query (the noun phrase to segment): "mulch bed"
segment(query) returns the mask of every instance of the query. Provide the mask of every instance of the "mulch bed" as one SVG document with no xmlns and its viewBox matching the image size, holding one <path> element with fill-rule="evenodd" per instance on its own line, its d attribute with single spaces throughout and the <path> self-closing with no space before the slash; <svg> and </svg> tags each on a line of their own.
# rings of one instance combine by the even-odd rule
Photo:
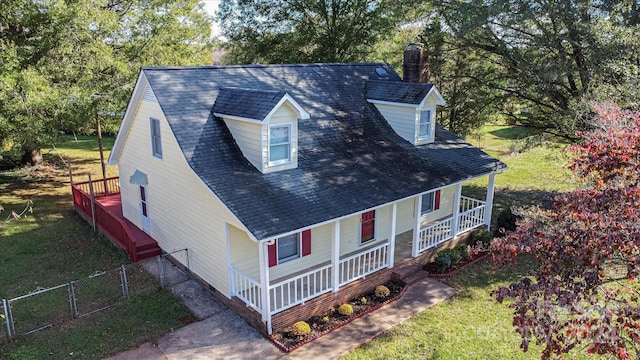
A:
<svg viewBox="0 0 640 360">
<path fill-rule="evenodd" d="M 453 265 L 453 266 L 443 272 L 438 268 L 434 262 L 429 262 L 423 266 L 423 270 L 427 272 L 429 277 L 440 278 L 445 278 L 452 277 L 456 275 L 462 270 L 486 258 L 490 253 L 477 253 L 466 258 Z"/>
<path fill-rule="evenodd" d="M 389 297 L 383 298 L 377 298 L 374 294 L 374 289 L 359 298 L 354 298 L 346 303 L 352 305 L 354 311 L 352 315 L 348 316 L 344 316 L 338 313 L 337 307 L 329 313 L 318 315 L 305 320 L 311 326 L 311 333 L 304 338 L 300 338 L 290 335 L 288 331 L 278 332 L 269 336 L 269 339 L 284 352 L 290 352 L 307 343 L 312 341 L 365 315 L 387 304 L 396 300 L 402 296 L 406 290 L 406 283 L 394 280 L 384 284 L 390 291 Z M 362 302 L 362 298 L 367 299 Z"/>
</svg>

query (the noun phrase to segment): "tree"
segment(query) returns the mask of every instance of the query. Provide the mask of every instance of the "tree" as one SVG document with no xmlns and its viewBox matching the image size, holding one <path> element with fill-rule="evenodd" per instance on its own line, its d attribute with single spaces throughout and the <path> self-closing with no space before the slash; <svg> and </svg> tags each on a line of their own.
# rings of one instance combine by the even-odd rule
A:
<svg viewBox="0 0 640 360">
<path fill-rule="evenodd" d="M 544 347 L 542 358 L 562 357 L 563 354 L 585 350 L 590 353 L 605 354 L 621 359 L 640 359 L 640 221 L 640 114 L 622 110 L 614 105 L 596 105 L 595 111 L 597 115 L 596 130 L 578 133 L 582 140 L 568 149 L 574 155 L 568 167 L 582 185 L 579 189 L 557 196 L 551 210 L 536 208 L 525 212 L 515 231 L 493 241 L 490 247 L 498 264 L 513 261 L 519 253 L 532 253 L 539 260 L 539 266 L 527 277 L 497 290 L 493 294 L 499 302 L 507 301 L 508 306 L 514 310 L 513 324 L 522 339 L 521 347 L 525 352 L 533 339 Z"/>
<path fill-rule="evenodd" d="M 381 34 L 394 28 L 403 13 L 405 1 L 383 0 L 324 0 L 320 1 L 300 0 L 227 0 L 222 2 L 217 17 L 220 22 L 223 35 L 229 39 L 228 52 L 225 56 L 228 63 L 298 63 L 321 62 L 342 62 L 363 61 L 371 51 L 373 44 L 379 39 Z"/>
<path fill-rule="evenodd" d="M 637 85 L 640 77 L 638 51 L 638 0 L 606 0 L 602 1 L 584 0 L 569 1 L 521 0 L 453 1 L 447 0 L 433 0 L 432 5 L 454 47 L 460 48 L 477 59 L 492 62 L 499 71 L 478 71 L 472 67 L 468 69 L 450 70 L 487 87 L 488 91 L 497 90 L 501 95 L 499 111 L 513 121 L 547 132 L 572 138 L 576 131 L 590 128 L 590 113 L 583 113 L 580 103 L 583 98 L 606 98 L 623 101 L 625 106 L 638 107 L 637 98 L 638 90 L 631 85 Z M 621 86 L 630 91 L 631 95 L 616 89 Z"/>
<path fill-rule="evenodd" d="M 187 65 L 207 63 L 210 56 L 207 47 L 210 31 L 208 20 L 197 0 L 48 0 L 44 1 L 22 0 L 9 0 L 0 4 L 0 151 L 19 151 L 24 154 L 23 161 L 35 164 L 39 159 L 39 149 L 65 130 L 93 129 L 96 112 L 123 112 L 140 65 Z M 104 96 L 93 96 L 96 92 Z"/>
<path fill-rule="evenodd" d="M 477 49 L 461 46 L 447 32 L 442 29 L 442 22 L 438 16 L 427 23 L 420 37 L 428 57 L 428 65 L 429 81 L 436 85 L 445 99 L 446 104 L 439 113 L 439 124 L 460 136 L 465 136 L 490 120 L 495 114 L 502 98 L 499 90 L 487 86 L 478 79 L 499 73 L 503 70 L 491 60 L 486 58 L 487 55 Z"/>
</svg>

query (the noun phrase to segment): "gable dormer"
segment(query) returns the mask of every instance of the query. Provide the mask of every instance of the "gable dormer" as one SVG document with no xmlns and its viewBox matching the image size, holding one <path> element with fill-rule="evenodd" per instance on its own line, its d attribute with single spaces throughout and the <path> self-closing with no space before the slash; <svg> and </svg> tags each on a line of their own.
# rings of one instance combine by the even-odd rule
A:
<svg viewBox="0 0 640 360">
<path fill-rule="evenodd" d="M 420 145 L 434 142 L 436 105 L 445 105 L 445 101 L 435 86 L 431 84 L 411 83 L 396 81 L 373 80 L 367 82 L 366 96 L 368 102 L 373 104 L 383 116 L 398 135 L 415 145 Z"/>
<path fill-rule="evenodd" d="M 309 119 L 309 114 L 287 93 L 283 91 L 277 91 L 235 88 L 222 88 L 217 96 L 213 110 L 214 116 L 221 118 L 226 124 L 246 159 L 255 167 L 263 173 L 296 168 L 298 163 L 298 119 Z"/>
</svg>

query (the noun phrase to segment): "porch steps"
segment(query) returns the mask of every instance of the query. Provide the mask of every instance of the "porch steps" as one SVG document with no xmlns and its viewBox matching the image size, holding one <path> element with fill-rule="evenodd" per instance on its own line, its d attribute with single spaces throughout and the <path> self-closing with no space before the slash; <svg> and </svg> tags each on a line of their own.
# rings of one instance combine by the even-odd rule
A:
<svg viewBox="0 0 640 360">
<path fill-rule="evenodd" d="M 128 219 L 123 219 L 129 230 L 133 234 L 135 238 L 135 243 L 137 256 L 139 261 L 154 257 L 163 254 L 157 242 L 147 234 L 132 223 Z"/>
<path fill-rule="evenodd" d="M 163 254 L 160 248 L 156 242 L 152 243 L 142 244 L 136 243 L 137 254 L 139 261 L 154 257 Z"/>
<path fill-rule="evenodd" d="M 415 259 L 405 259 L 407 260 L 395 264 L 394 269 L 393 276 L 401 280 L 410 285 L 426 277 L 427 277 L 428 273 L 422 269 L 422 264 L 419 262 L 411 261 Z"/>
</svg>

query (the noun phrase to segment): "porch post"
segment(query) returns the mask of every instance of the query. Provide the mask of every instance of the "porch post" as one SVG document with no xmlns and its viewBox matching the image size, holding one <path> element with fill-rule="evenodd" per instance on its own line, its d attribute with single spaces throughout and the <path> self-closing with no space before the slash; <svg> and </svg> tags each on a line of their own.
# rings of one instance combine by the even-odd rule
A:
<svg viewBox="0 0 640 360">
<path fill-rule="evenodd" d="M 91 173 L 88 173 L 90 194 L 92 223 L 94 232 L 96 231 L 96 225 L 97 221 L 95 207 L 96 209 L 95 202 L 96 204 L 94 190 L 91 175 Z"/>
<path fill-rule="evenodd" d="M 340 220 L 336 220 L 332 225 L 332 238 L 331 253 L 332 275 L 332 285 L 333 291 L 335 294 L 338 290 L 340 281 L 339 280 L 340 273 L 339 270 L 340 242 Z"/>
<path fill-rule="evenodd" d="M 414 202 L 414 223 L 413 234 L 412 253 L 412 257 L 418 257 L 420 234 L 421 210 L 422 206 L 422 195 L 418 195 Z"/>
<path fill-rule="evenodd" d="M 489 232 L 490 230 L 491 221 L 492 215 L 492 209 L 494 194 L 495 179 L 496 175 L 494 172 L 489 175 L 489 180 L 485 208 L 485 223 Z"/>
<path fill-rule="evenodd" d="M 259 242 L 259 256 L 260 278 L 261 291 L 262 315 L 262 320 L 267 322 L 267 330 L 270 335 L 272 333 L 270 311 L 270 309 L 269 282 L 268 254 L 267 247 L 269 243 L 273 243 L 275 240 Z"/>
<path fill-rule="evenodd" d="M 452 239 L 455 239 L 459 231 L 459 221 L 460 207 L 462 187 L 462 183 L 457 183 L 454 197 L 453 212 L 453 217 L 451 233 Z"/>
<path fill-rule="evenodd" d="M 394 255 L 395 247 L 396 229 L 397 207 L 397 203 L 393 203 L 390 213 L 389 237 L 388 256 L 388 262 L 389 260 L 388 268 L 392 268 L 394 264 Z"/>
<path fill-rule="evenodd" d="M 225 237 L 226 259 L 226 263 L 228 276 L 229 292 L 232 296 L 235 294 L 236 290 L 234 279 L 234 274 L 232 268 L 233 268 L 231 259 L 230 240 L 230 233 L 229 224 L 225 221 Z M 188 253 L 187 256 L 188 258 Z"/>
</svg>

